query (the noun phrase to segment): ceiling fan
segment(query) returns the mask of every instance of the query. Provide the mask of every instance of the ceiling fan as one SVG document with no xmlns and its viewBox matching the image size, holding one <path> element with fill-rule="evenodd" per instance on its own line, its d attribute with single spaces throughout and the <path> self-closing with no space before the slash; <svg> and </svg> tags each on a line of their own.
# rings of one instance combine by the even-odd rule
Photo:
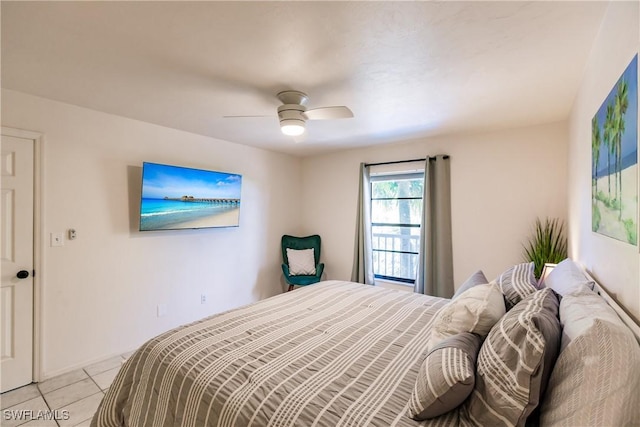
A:
<svg viewBox="0 0 640 427">
<path fill-rule="evenodd" d="M 307 109 L 308 95 L 300 91 L 292 90 L 287 90 L 278 93 L 277 98 L 283 103 L 278 108 L 277 112 L 280 123 L 281 130 L 285 135 L 296 136 L 302 135 L 305 131 L 307 120 L 322 120 L 348 118 L 353 118 L 353 113 L 347 106 L 335 106 Z M 226 118 L 239 117 L 261 117 L 259 116 L 225 116 Z"/>
</svg>

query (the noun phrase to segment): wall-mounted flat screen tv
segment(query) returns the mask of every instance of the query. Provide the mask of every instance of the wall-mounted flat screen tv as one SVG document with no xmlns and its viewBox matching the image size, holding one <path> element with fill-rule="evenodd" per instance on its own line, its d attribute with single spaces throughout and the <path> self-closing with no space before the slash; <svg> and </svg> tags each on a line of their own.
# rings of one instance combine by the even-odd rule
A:
<svg viewBox="0 0 640 427">
<path fill-rule="evenodd" d="M 218 227 L 239 227 L 239 219 L 242 175 L 220 172 L 144 162 L 142 174 L 142 192 L 140 208 L 140 231 L 211 228 Z"/>
</svg>

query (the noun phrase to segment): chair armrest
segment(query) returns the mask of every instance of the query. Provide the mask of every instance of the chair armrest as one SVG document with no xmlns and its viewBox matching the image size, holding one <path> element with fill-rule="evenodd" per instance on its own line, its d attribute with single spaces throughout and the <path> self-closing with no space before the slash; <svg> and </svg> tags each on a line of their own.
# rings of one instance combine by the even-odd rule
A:
<svg viewBox="0 0 640 427">
<path fill-rule="evenodd" d="M 316 267 L 316 277 L 321 278 L 322 274 L 324 270 L 324 263 L 319 263 Z"/>
<path fill-rule="evenodd" d="M 291 276 L 290 272 L 289 267 L 287 264 L 283 263 L 282 266 L 282 270 L 286 278 Z"/>
</svg>

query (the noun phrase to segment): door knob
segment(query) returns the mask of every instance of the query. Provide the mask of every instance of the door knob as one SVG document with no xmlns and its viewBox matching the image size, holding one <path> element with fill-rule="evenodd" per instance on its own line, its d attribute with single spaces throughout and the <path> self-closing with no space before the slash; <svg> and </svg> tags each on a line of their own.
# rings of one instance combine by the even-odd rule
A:
<svg viewBox="0 0 640 427">
<path fill-rule="evenodd" d="M 20 279 L 24 279 L 28 277 L 29 277 L 29 272 L 26 270 L 22 270 L 18 272 L 16 276 Z"/>
</svg>

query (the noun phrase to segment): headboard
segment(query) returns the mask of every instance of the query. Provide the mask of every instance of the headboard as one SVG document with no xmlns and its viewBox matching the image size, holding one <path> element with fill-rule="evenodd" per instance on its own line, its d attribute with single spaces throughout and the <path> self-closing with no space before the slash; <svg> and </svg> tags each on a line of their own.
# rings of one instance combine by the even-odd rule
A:
<svg viewBox="0 0 640 427">
<path fill-rule="evenodd" d="M 585 275 L 595 283 L 594 290 L 611 306 L 621 319 L 629 328 L 633 333 L 640 344 L 640 327 L 639 322 L 630 315 L 611 295 L 604 287 L 597 282 L 589 272 L 585 270 Z"/>
</svg>

